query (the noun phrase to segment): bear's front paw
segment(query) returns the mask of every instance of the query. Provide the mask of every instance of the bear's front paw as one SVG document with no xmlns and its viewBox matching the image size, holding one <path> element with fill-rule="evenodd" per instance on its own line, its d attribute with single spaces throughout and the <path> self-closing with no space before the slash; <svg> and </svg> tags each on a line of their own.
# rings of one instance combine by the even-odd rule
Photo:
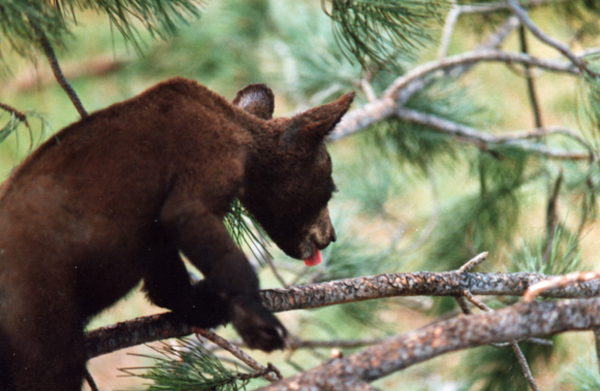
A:
<svg viewBox="0 0 600 391">
<path fill-rule="evenodd" d="M 192 294 L 184 308 L 180 311 L 176 311 L 176 315 L 180 316 L 188 325 L 203 328 L 212 328 L 226 324 L 229 320 L 228 304 L 216 292 L 217 290 L 212 286 L 211 281 L 203 280 L 192 286 Z"/>
<path fill-rule="evenodd" d="M 276 349 L 284 349 L 287 337 L 287 332 L 285 328 L 273 314 L 272 314 L 257 301 L 251 298 L 245 297 L 240 295 L 233 298 L 230 302 L 230 318 L 234 326 L 244 341 L 250 348 L 262 350 L 266 352 L 270 352 Z"/>
</svg>

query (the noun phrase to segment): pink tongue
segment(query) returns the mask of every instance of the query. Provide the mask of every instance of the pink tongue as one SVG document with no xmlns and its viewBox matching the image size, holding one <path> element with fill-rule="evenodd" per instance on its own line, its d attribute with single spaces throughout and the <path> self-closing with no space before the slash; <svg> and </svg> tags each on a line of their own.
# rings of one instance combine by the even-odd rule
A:
<svg viewBox="0 0 600 391">
<path fill-rule="evenodd" d="M 322 255 L 319 249 L 316 249 L 316 250 L 313 255 L 309 258 L 304 260 L 305 265 L 308 266 L 314 266 L 320 264 L 322 261 Z"/>
</svg>

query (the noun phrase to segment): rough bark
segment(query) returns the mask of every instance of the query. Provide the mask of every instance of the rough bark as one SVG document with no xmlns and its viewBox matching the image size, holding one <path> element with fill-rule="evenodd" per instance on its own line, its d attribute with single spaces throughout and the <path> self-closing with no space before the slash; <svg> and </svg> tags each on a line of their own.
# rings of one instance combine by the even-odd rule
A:
<svg viewBox="0 0 600 391">
<path fill-rule="evenodd" d="M 319 366 L 288 378 L 280 382 L 258 389 L 262 391 L 350 389 L 346 385 L 362 381 L 373 381 L 410 366 L 448 352 L 512 339 L 521 340 L 536 336 L 546 336 L 570 330 L 587 330 L 600 326 L 600 299 L 584 299 L 556 302 L 542 302 L 522 303 L 497 311 L 462 317 L 436 323 L 404 335 L 392 338 L 380 344 L 340 359 L 334 359 Z"/>
<path fill-rule="evenodd" d="M 264 305 L 272 312 L 281 312 L 300 309 L 306 309 L 372 299 L 389 297 L 422 295 L 431 296 L 460 296 L 465 289 L 476 295 L 494 295 L 521 296 L 530 285 L 555 277 L 534 273 L 524 273 L 496 274 L 447 272 L 441 273 L 419 272 L 417 273 L 395 273 L 341 280 L 287 288 L 263 290 L 261 294 Z M 192 328 L 175 320 L 169 313 L 140 318 L 92 331 L 87 334 L 86 349 L 89 358 L 112 352 L 121 349 L 163 339 L 181 337 L 193 333 Z M 548 290 L 540 295 L 544 297 L 561 298 L 580 298 L 600 295 L 600 282 L 595 280 Z"/>
</svg>

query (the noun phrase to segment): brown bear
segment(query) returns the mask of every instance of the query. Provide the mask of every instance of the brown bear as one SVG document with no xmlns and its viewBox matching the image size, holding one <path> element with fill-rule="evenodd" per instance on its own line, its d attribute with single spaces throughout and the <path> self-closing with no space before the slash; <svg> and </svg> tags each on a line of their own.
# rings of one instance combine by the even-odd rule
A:
<svg viewBox="0 0 600 391">
<path fill-rule="evenodd" d="M 81 390 L 86 358 L 83 345 L 85 323 L 94 315 L 116 302 L 141 281 L 151 302 L 169 309 L 190 325 L 207 328 L 231 321 L 248 346 L 268 351 L 284 347 L 286 329 L 260 304 L 258 277 L 241 250 L 234 244 L 222 220 L 236 196 L 284 252 L 295 258 L 318 259 L 318 252 L 336 238 L 326 206 L 335 188 L 331 175 L 331 161 L 323 141 L 348 109 L 354 94 L 289 118 L 272 118 L 274 103 L 272 91 L 264 85 L 254 84 L 242 89 L 231 103 L 192 80 L 176 78 L 161 83 L 133 98 L 94 113 L 60 131 L 31 154 L 0 188 L 0 390 L 27 390 L 70 391 Z M 205 275 L 200 283 L 191 285 L 180 251 Z"/>
</svg>

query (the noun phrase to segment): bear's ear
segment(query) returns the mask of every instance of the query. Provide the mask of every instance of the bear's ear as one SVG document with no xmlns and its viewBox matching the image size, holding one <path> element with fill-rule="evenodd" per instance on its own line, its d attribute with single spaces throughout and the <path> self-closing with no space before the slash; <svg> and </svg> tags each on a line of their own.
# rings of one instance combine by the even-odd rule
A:
<svg viewBox="0 0 600 391">
<path fill-rule="evenodd" d="M 291 118 L 282 137 L 283 142 L 289 146 L 312 149 L 316 145 L 323 141 L 333 130 L 342 117 L 348 110 L 353 100 L 355 93 L 350 92 L 337 100 L 327 104 L 313 108 Z"/>
<path fill-rule="evenodd" d="M 270 88 L 263 84 L 250 84 L 239 91 L 234 99 L 233 98 L 232 104 L 237 106 L 249 113 L 266 120 L 272 119 L 274 108 L 274 96 Z"/>
</svg>

